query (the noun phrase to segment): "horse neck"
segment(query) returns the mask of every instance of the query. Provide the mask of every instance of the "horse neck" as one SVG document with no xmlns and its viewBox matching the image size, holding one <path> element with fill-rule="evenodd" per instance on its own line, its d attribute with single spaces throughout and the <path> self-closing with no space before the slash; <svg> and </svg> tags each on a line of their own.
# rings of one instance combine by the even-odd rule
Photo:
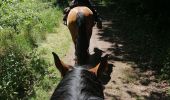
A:
<svg viewBox="0 0 170 100">
<path fill-rule="evenodd" d="M 85 100 L 91 97 L 96 98 L 103 98 L 103 88 L 101 84 L 98 80 L 96 76 L 86 70 L 80 69 L 76 69 L 78 70 L 75 70 L 68 72 L 64 78 L 62 80 L 58 86 L 55 94 L 57 94 L 58 95 L 54 98 L 62 98 L 64 100 Z"/>
</svg>

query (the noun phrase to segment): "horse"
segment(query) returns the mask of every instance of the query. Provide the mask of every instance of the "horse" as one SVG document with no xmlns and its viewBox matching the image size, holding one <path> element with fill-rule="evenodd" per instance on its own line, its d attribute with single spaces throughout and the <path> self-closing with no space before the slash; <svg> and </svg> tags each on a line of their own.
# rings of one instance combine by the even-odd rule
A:
<svg viewBox="0 0 170 100">
<path fill-rule="evenodd" d="M 81 65 L 86 64 L 87 61 L 89 56 L 88 50 L 91 36 L 92 34 L 92 29 L 95 24 L 94 20 L 93 13 L 88 7 L 84 6 L 79 6 L 72 8 L 69 13 L 67 19 L 67 25 L 69 30 L 71 34 L 72 39 L 74 43 L 75 48 L 76 64 Z"/>
<path fill-rule="evenodd" d="M 50 100 L 104 100 L 103 85 L 107 84 L 107 83 L 110 79 L 110 78 L 111 71 L 108 65 L 107 58 L 107 56 L 102 57 L 100 62 L 95 66 L 93 68 L 87 69 L 86 69 L 82 66 L 71 66 L 64 63 L 59 59 L 58 55 L 53 52 L 54 61 L 57 68 L 60 72 L 62 77 L 62 79 L 53 93 Z"/>
</svg>

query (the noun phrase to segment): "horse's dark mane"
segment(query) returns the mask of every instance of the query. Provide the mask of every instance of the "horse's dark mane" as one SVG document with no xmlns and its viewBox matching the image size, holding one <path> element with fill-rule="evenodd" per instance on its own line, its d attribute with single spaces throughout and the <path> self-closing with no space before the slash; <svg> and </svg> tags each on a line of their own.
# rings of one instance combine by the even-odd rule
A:
<svg viewBox="0 0 170 100">
<path fill-rule="evenodd" d="M 89 46 L 89 42 L 87 38 L 86 23 L 84 14 L 80 12 L 78 12 L 77 15 L 77 22 L 78 30 L 78 34 L 76 42 L 77 42 L 76 47 L 76 51 L 75 49 L 76 53 L 77 59 L 78 64 L 82 65 L 85 64 L 85 60 L 87 59 L 88 55 L 87 50 Z"/>
<path fill-rule="evenodd" d="M 51 100 L 83 100 L 103 100 L 104 97 L 103 92 L 103 87 L 102 85 L 95 75 L 96 74 L 94 74 L 90 72 L 85 69 L 81 68 L 74 68 L 74 69 L 68 72 L 61 81 L 54 92 L 51 98 Z"/>
</svg>

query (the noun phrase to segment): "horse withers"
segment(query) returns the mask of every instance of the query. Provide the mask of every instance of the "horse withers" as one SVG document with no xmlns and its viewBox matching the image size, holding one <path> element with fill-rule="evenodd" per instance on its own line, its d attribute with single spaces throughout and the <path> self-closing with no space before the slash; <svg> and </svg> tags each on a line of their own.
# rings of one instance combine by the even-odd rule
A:
<svg viewBox="0 0 170 100">
<path fill-rule="evenodd" d="M 76 61 L 78 65 L 82 65 L 87 63 L 88 58 L 89 54 L 88 51 L 90 40 L 92 33 L 92 29 L 95 23 L 94 21 L 93 12 L 87 7 L 83 6 L 80 6 L 76 7 L 70 10 L 70 11 L 67 18 L 67 25 L 71 34 L 73 42 L 74 42 L 75 47 L 75 51 Z"/>
<path fill-rule="evenodd" d="M 55 90 L 52 96 L 51 95 L 51 100 L 104 100 L 103 87 L 103 85 L 107 83 L 110 80 L 110 76 L 111 72 L 109 67 L 113 67 L 112 66 L 108 66 L 107 57 L 108 56 L 103 57 L 99 63 L 94 67 L 90 69 L 85 69 L 84 67 L 80 66 L 75 66 L 75 67 L 68 65 L 64 64 L 54 52 L 53 54 L 54 58 L 56 67 L 60 72 L 62 76 L 62 79 Z"/>
</svg>

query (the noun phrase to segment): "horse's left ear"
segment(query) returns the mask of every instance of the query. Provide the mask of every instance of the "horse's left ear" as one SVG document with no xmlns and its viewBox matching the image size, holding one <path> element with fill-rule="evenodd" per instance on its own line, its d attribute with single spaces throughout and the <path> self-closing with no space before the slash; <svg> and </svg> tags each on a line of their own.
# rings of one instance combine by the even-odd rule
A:
<svg viewBox="0 0 170 100">
<path fill-rule="evenodd" d="M 110 73 L 111 75 L 113 65 L 108 63 L 108 55 L 104 55 L 106 56 L 102 57 L 100 63 L 93 68 L 89 70 L 91 72 L 95 74 L 103 83 L 104 84 L 106 84 L 110 79 Z"/>
<path fill-rule="evenodd" d="M 60 72 L 62 76 L 63 78 L 68 70 L 69 72 L 69 69 L 73 68 L 72 67 L 72 66 L 64 64 L 60 59 L 56 53 L 52 52 L 54 59 L 55 64 L 57 68 Z"/>
<path fill-rule="evenodd" d="M 97 71 L 97 77 L 100 73 L 104 72 L 108 72 L 109 68 L 108 59 L 108 55 L 105 55 L 105 56 L 101 58 L 101 61 Z"/>
<path fill-rule="evenodd" d="M 108 70 L 108 63 L 107 58 L 108 60 L 108 55 L 104 55 L 106 56 L 102 57 L 100 63 L 99 63 L 94 67 L 88 70 L 91 72 L 96 74 L 96 76 L 102 71 Z"/>
</svg>

